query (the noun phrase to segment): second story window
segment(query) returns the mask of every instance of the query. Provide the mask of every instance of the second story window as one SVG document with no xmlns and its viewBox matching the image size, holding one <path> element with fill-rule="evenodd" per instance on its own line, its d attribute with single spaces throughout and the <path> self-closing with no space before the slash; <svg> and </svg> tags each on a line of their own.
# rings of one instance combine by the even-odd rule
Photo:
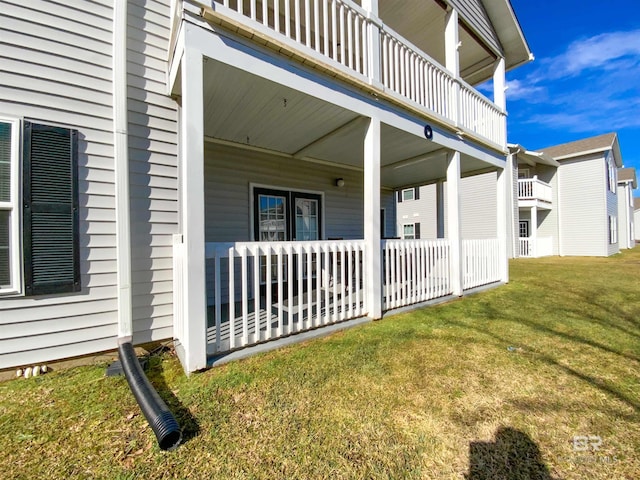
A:
<svg viewBox="0 0 640 480">
<path fill-rule="evenodd" d="M 397 201 L 399 202 L 417 200 L 420 198 L 419 193 L 419 187 L 414 187 L 412 188 L 404 189 L 397 192 Z"/>
</svg>

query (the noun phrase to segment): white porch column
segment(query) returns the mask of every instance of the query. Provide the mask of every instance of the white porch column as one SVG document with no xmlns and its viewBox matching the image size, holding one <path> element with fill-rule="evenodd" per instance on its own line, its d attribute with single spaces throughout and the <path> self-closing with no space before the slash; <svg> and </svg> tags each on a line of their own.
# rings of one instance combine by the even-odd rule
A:
<svg viewBox="0 0 640 480">
<path fill-rule="evenodd" d="M 444 198 L 444 181 L 440 180 L 436 182 L 436 216 L 437 238 L 445 238 Z"/>
<path fill-rule="evenodd" d="M 532 253 L 531 251 L 531 256 L 535 258 L 538 257 L 537 238 L 537 209 L 535 206 L 531 208 L 530 219 L 530 241 L 531 247 Z"/>
<path fill-rule="evenodd" d="M 506 113 L 506 90 L 505 67 L 505 62 L 504 58 L 500 58 L 496 63 L 493 76 L 494 98 L 494 103 Z M 507 131 L 506 128 L 506 117 L 503 116 L 501 126 L 501 138 L 504 139 L 503 146 L 506 146 Z"/>
<path fill-rule="evenodd" d="M 204 152 L 203 89 L 203 58 L 201 53 L 187 47 L 184 52 L 181 71 L 182 91 L 180 149 L 181 147 L 180 184 L 181 216 L 184 249 L 183 270 L 183 313 L 184 329 L 182 341 L 184 350 L 184 367 L 187 372 L 192 372 L 206 367 L 206 326 L 205 247 Z"/>
<path fill-rule="evenodd" d="M 505 68 L 505 62 L 504 58 L 500 58 L 496 63 L 493 75 L 494 102 L 500 109 L 506 110 L 506 91 Z"/>
<path fill-rule="evenodd" d="M 453 74 L 456 79 L 460 77 L 459 58 L 459 46 L 458 13 L 454 8 L 447 12 L 445 19 L 445 66 Z M 450 102 L 451 118 L 457 126 L 460 115 L 460 108 L 459 95 L 460 85 L 456 82 L 453 87 L 451 94 Z"/>
<path fill-rule="evenodd" d="M 450 245 L 450 278 L 453 295 L 461 296 L 463 292 L 463 274 L 462 249 L 460 207 L 460 180 L 461 176 L 460 157 L 460 152 L 456 151 L 449 154 L 447 169 L 447 221 L 448 237 Z"/>
<path fill-rule="evenodd" d="M 378 0 L 362 0 L 361 4 L 363 9 L 368 12 L 369 23 L 367 21 L 368 30 L 367 34 L 368 48 L 367 60 L 369 67 L 368 75 L 370 84 L 375 86 L 382 87 L 381 78 L 380 38 L 380 28 L 381 22 L 378 16 Z"/>
<path fill-rule="evenodd" d="M 500 281 L 505 282 L 509 282 L 508 265 L 508 244 L 511 240 L 509 232 L 509 218 L 511 213 L 508 207 L 508 196 L 509 192 L 508 169 L 497 169 L 497 232 L 499 243 Z M 510 162 L 510 157 L 507 157 L 507 163 Z"/>
<path fill-rule="evenodd" d="M 381 127 L 380 120 L 376 118 L 371 118 L 366 133 L 364 143 L 364 234 L 366 255 L 365 276 L 366 307 L 370 318 L 377 319 L 382 318 L 382 272 L 380 226 L 380 149 Z"/>
</svg>

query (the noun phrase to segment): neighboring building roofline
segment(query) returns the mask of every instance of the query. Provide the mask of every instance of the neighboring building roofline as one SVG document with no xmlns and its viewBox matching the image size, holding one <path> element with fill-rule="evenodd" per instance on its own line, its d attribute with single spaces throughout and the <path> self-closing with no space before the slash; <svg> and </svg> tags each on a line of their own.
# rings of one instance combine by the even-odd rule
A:
<svg viewBox="0 0 640 480">
<path fill-rule="evenodd" d="M 626 168 L 618 168 L 618 184 L 631 183 L 633 189 L 637 189 L 637 182 L 636 169 L 632 167 Z"/>
<path fill-rule="evenodd" d="M 524 160 L 532 166 L 535 164 L 543 164 L 556 167 L 559 167 L 560 165 L 554 158 L 544 152 L 534 151 L 527 150 L 526 148 L 519 144 L 508 144 L 509 152 L 513 154 L 517 154 L 519 157 L 523 157 Z"/>
<path fill-rule="evenodd" d="M 553 157 L 556 161 L 571 159 L 592 154 L 605 152 L 611 150 L 614 156 L 614 160 L 617 167 L 622 167 L 622 159 L 617 132 L 613 132 L 558 145 L 546 147 L 540 150 Z"/>
</svg>

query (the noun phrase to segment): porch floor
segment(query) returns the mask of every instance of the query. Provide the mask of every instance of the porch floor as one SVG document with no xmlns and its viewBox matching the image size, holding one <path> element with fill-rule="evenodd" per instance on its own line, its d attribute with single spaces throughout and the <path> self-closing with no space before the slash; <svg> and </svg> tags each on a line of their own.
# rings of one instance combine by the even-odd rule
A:
<svg viewBox="0 0 640 480">
<path fill-rule="evenodd" d="M 305 331 L 312 330 L 366 315 L 363 311 L 364 307 L 364 291 L 334 295 L 331 287 L 328 303 L 325 299 L 326 289 L 320 288 L 321 299 L 319 309 L 317 299 L 318 290 L 311 290 L 311 302 L 308 301 L 308 294 L 304 293 L 301 298 L 296 295 L 290 301 L 286 299 L 281 302 L 273 302 L 267 309 L 265 296 L 260 297 L 258 314 L 256 314 L 254 299 L 246 303 L 247 313 L 245 319 L 242 312 L 243 306 L 241 301 L 235 302 L 233 309 L 235 315 L 233 322 L 229 322 L 230 312 L 229 304 L 221 304 L 220 315 L 219 334 L 217 334 L 215 304 L 207 308 L 207 355 L 214 355 L 284 337 Z M 234 338 L 233 347 L 231 340 L 232 334 Z M 246 332 L 244 339 L 242 330 Z M 235 328 L 232 333 L 232 323 Z M 246 328 L 242 329 L 245 321 Z"/>
</svg>

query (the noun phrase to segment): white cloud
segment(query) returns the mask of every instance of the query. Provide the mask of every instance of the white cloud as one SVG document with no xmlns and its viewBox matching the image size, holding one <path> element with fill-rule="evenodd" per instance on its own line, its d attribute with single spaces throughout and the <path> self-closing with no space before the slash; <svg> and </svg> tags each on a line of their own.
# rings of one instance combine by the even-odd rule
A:
<svg viewBox="0 0 640 480">
<path fill-rule="evenodd" d="M 554 77 L 579 75 L 586 70 L 602 69 L 609 70 L 616 68 L 618 61 L 633 58 L 637 61 L 640 60 L 640 30 L 605 33 L 588 38 L 572 42 L 564 53 L 551 59 L 547 71 Z"/>
<path fill-rule="evenodd" d="M 516 79 L 507 81 L 507 88 L 506 95 L 509 100 L 519 100 L 540 101 L 546 98 L 546 88 L 542 86 Z"/>
<path fill-rule="evenodd" d="M 596 124 L 603 131 L 640 126 L 640 33 L 640 29 L 626 32 L 613 32 L 600 34 L 573 42 L 559 55 L 537 61 L 528 69 L 529 73 L 519 78 L 517 69 L 508 83 L 507 99 L 525 108 L 516 114 L 524 124 L 536 123 L 550 128 L 578 132 L 591 131 Z"/>
</svg>

